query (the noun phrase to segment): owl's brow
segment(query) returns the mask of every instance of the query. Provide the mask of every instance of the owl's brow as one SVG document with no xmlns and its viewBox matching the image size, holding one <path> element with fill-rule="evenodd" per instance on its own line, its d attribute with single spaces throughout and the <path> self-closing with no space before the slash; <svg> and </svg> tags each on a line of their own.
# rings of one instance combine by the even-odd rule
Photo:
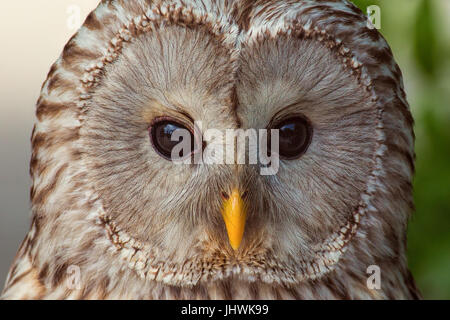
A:
<svg viewBox="0 0 450 320">
<path fill-rule="evenodd" d="M 288 113 L 302 113 L 298 111 L 298 107 L 303 103 L 308 101 L 304 99 L 297 99 L 296 101 L 287 105 L 282 107 L 278 110 L 276 112 L 272 117 L 270 121 L 269 126 L 274 122 L 278 120 Z"/>
<path fill-rule="evenodd" d="M 193 123 L 194 123 L 194 121 L 193 117 L 178 104 L 172 104 L 174 109 L 179 113 L 185 117 Z"/>
<path fill-rule="evenodd" d="M 163 103 L 158 100 L 154 99 L 153 98 L 149 104 L 149 105 L 156 109 L 157 109 L 170 112 L 179 114 L 180 115 L 184 118 L 191 123 L 194 123 L 194 120 L 192 116 L 180 105 L 176 103 L 170 102 L 170 99 L 168 105 Z M 152 111 L 148 111 L 148 109 L 144 109 L 144 115 L 143 113 L 144 119 L 145 119 L 149 122 L 151 121 L 154 116 Z"/>
<path fill-rule="evenodd" d="M 185 117 L 192 123 L 194 123 L 194 118 L 187 112 L 185 107 L 181 104 L 177 102 L 169 95 L 164 94 L 165 98 L 169 104 L 169 106 L 163 106 L 161 103 L 157 102 L 163 107 L 171 109 L 177 112 L 181 115 Z"/>
</svg>

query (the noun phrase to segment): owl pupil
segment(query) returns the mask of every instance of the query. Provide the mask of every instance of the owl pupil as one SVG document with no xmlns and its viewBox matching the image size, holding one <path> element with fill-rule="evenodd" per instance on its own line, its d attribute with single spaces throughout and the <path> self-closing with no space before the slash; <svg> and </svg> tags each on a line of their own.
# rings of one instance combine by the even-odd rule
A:
<svg viewBox="0 0 450 320">
<path fill-rule="evenodd" d="M 298 158 L 305 153 L 308 148 L 311 141 L 312 135 L 312 128 L 308 120 L 301 116 L 295 116 L 282 121 L 274 126 L 273 129 L 279 129 L 279 153 L 282 158 L 289 159 L 294 159 Z"/>
<path fill-rule="evenodd" d="M 175 146 L 181 142 L 178 140 L 172 141 L 173 132 L 179 129 L 189 130 L 183 125 L 174 121 L 168 120 L 160 120 L 162 121 L 157 121 L 151 126 L 150 133 L 151 140 L 153 145 L 155 149 L 160 155 L 168 160 L 172 160 L 172 151 Z M 182 148 L 179 155 L 175 155 L 181 158 L 185 156 Z M 192 147 L 191 150 L 194 150 L 193 145 L 194 139 L 191 133 L 191 143 Z"/>
</svg>

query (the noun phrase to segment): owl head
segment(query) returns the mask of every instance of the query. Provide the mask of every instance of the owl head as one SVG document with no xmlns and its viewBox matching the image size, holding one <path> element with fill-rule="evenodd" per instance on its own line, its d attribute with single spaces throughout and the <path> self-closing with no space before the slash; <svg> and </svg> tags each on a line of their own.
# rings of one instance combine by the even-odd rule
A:
<svg viewBox="0 0 450 320">
<path fill-rule="evenodd" d="M 46 267 L 56 279 L 65 266 L 73 264 L 86 266 L 93 276 L 106 272 L 128 272 L 144 281 L 160 281 L 170 285 L 191 286 L 203 282 L 235 277 L 248 281 L 293 284 L 322 277 L 335 270 L 359 274 L 371 264 L 396 264 L 404 252 L 406 223 L 412 207 L 411 182 L 414 167 L 412 121 L 404 93 L 400 71 L 385 40 L 367 21 L 361 11 L 347 1 L 210 1 L 206 0 L 172 1 L 102 1 L 67 45 L 48 75 L 37 106 L 38 121 L 34 131 L 31 170 L 33 185 L 31 193 L 37 234 L 35 254 L 37 263 L 44 264 L 50 254 L 58 262 Z M 232 149 L 232 162 L 207 162 L 210 148 L 230 150 L 226 139 L 208 139 L 205 135 L 212 130 L 237 132 L 236 139 L 247 133 L 247 143 L 252 132 L 278 132 L 278 147 L 271 155 L 276 155 L 277 169 L 273 174 L 260 174 L 267 163 L 248 161 L 255 150 L 248 145 Z M 178 142 L 172 135 L 179 129 L 188 134 L 192 148 L 182 153 L 183 159 L 199 158 L 204 161 L 174 162 L 173 151 Z"/>
</svg>

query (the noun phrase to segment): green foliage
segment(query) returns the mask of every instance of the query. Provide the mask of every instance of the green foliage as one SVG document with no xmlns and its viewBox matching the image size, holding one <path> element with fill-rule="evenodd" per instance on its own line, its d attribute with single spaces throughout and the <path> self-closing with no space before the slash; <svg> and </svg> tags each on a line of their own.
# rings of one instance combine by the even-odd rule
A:
<svg viewBox="0 0 450 320">
<path fill-rule="evenodd" d="M 415 22 L 413 26 L 414 38 L 414 53 L 417 64 L 425 74 L 431 77 L 434 77 L 438 66 L 437 45 L 437 40 L 436 29 L 434 24 L 433 9 L 433 2 L 429 0 L 422 0 L 417 11 Z"/>
<path fill-rule="evenodd" d="M 423 134 L 417 137 L 417 148 L 416 177 L 414 182 L 416 211 L 409 229 L 408 254 L 410 266 L 423 293 L 426 298 L 450 298 L 450 292 L 450 199 L 450 131 L 449 120 L 437 116 L 433 109 L 434 102 L 425 101 L 423 114 L 420 118 L 423 126 Z"/>
<path fill-rule="evenodd" d="M 380 7 L 380 0 L 352 0 L 353 3 L 357 6 L 364 12 L 366 12 L 366 8 L 369 6 L 374 5 L 379 5 Z"/>
</svg>

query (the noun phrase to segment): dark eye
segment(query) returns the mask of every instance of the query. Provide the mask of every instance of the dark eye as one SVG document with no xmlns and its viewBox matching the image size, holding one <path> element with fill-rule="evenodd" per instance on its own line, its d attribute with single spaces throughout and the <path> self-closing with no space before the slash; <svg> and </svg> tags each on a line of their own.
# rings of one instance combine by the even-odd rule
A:
<svg viewBox="0 0 450 320">
<path fill-rule="evenodd" d="M 157 153 L 163 157 L 168 160 L 172 160 L 172 150 L 176 145 L 181 143 L 186 135 L 190 135 L 190 150 L 189 154 L 194 151 L 194 138 L 192 132 L 188 129 L 182 124 L 176 121 L 169 119 L 156 119 L 153 123 L 150 128 L 150 138 L 153 146 Z M 173 135 L 175 131 L 180 129 L 183 130 L 183 136 L 179 138 L 172 140 Z M 183 154 L 183 149 L 181 149 L 179 154 L 175 154 L 174 156 L 180 159 L 185 158 L 188 154 Z"/>
<path fill-rule="evenodd" d="M 313 131 L 310 122 L 305 118 L 301 116 L 293 116 L 278 123 L 273 126 L 272 129 L 279 129 L 279 156 L 289 160 L 298 158 L 304 154 L 308 148 L 312 139 L 312 135 Z"/>
</svg>

